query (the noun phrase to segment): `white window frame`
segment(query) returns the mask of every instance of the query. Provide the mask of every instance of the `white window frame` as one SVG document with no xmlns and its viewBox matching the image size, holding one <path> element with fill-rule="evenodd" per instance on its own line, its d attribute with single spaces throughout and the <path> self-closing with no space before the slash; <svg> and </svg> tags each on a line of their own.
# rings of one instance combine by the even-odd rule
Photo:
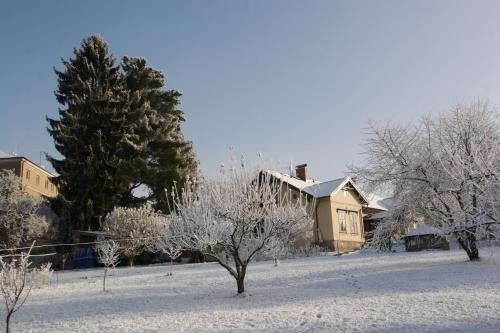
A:
<svg viewBox="0 0 500 333">
<path fill-rule="evenodd" d="M 352 211 L 349 212 L 350 228 L 351 234 L 358 234 L 359 232 L 359 223 L 358 212 Z"/>
<path fill-rule="evenodd" d="M 340 232 L 345 233 L 347 232 L 346 213 L 346 211 L 344 210 L 340 210 L 340 209 L 336 212 L 338 212 L 339 230 Z"/>
</svg>

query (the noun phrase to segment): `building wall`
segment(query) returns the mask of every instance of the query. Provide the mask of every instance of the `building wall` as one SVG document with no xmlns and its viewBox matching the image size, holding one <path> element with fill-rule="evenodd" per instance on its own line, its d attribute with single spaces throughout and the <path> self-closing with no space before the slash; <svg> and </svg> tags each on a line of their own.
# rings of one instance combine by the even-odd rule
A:
<svg viewBox="0 0 500 333">
<path fill-rule="evenodd" d="M 10 158 L 0 159 L 0 169 L 7 169 L 14 170 L 15 174 L 21 177 L 23 191 L 29 194 L 42 195 L 48 197 L 53 197 L 57 196 L 58 192 L 57 186 L 52 182 L 53 175 L 39 166 L 22 157 Z"/>
<path fill-rule="evenodd" d="M 22 177 L 22 181 L 23 189 L 26 193 L 33 194 L 37 194 L 42 195 L 48 197 L 53 197 L 57 196 L 58 191 L 56 185 L 52 181 L 52 175 L 40 167 L 31 162 L 27 160 L 23 159 L 21 162 L 21 169 L 23 173 Z"/>
<path fill-rule="evenodd" d="M 362 204 L 354 189 L 349 191 L 340 190 L 334 196 L 316 199 L 316 209 L 311 209 L 311 214 L 314 220 L 312 228 L 312 236 L 308 239 L 304 238 L 296 242 L 295 246 L 302 247 L 311 243 L 316 243 L 334 250 L 342 252 L 359 249 L 363 246 L 365 242 L 363 221 Z M 340 227 L 338 214 L 339 210 L 345 211 L 347 228 L 346 232 L 340 231 Z M 351 225 L 349 212 L 355 212 L 357 216 L 357 233 L 351 232 Z M 321 235 L 318 239 L 318 227 Z M 290 186 L 285 188 L 290 191 Z M 299 193 L 294 188 L 294 192 Z"/>
</svg>

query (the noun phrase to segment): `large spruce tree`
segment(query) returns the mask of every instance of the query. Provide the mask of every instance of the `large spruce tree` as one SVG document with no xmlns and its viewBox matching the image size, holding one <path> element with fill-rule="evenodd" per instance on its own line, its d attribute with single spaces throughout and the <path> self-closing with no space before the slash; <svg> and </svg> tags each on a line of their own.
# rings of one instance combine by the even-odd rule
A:
<svg viewBox="0 0 500 333">
<path fill-rule="evenodd" d="M 49 119 L 49 131 L 62 158 L 48 157 L 54 168 L 59 174 L 58 181 L 61 196 L 58 203 L 59 214 L 65 218 L 72 228 L 87 229 L 97 228 L 99 219 L 118 205 L 125 206 L 137 205 L 146 200 L 153 200 L 159 208 L 165 208 L 165 197 L 164 188 L 170 188 L 174 181 L 182 181 L 196 172 L 197 162 L 190 142 L 185 140 L 180 130 L 183 114 L 178 108 L 180 93 L 162 89 L 165 82 L 163 74 L 147 66 L 144 59 L 124 57 L 122 66 L 117 65 L 114 58 L 109 52 L 107 44 L 100 36 L 91 36 L 83 41 L 80 49 L 74 50 L 74 57 L 68 61 L 63 60 L 64 70 L 55 70 L 58 77 L 58 88 L 55 94 L 61 106 L 59 110 L 60 119 Z M 149 194 L 141 198 L 134 197 L 134 189 L 142 185 L 150 189 Z"/>
<path fill-rule="evenodd" d="M 124 56 L 122 63 L 125 83 L 129 98 L 129 121 L 132 125 L 133 134 L 128 141 L 130 154 L 139 154 L 137 158 L 131 160 L 131 174 L 135 175 L 134 182 L 132 188 L 145 184 L 151 193 L 141 200 L 154 200 L 156 208 L 166 211 L 167 207 L 165 189 L 169 189 L 176 182 L 183 185 L 187 177 L 195 176 L 197 169 L 197 161 L 191 143 L 185 139 L 180 127 L 181 123 L 185 121 L 183 112 L 179 108 L 181 93 L 174 90 L 164 90 L 165 78 L 164 73 L 147 66 L 145 58 L 131 58 Z M 131 191 L 128 197 L 124 197 L 125 203 L 137 201 Z"/>
</svg>

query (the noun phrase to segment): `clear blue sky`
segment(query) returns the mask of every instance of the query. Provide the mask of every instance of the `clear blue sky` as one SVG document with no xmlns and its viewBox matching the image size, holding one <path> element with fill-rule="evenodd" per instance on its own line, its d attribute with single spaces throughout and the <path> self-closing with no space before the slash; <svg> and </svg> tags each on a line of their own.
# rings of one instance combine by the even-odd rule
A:
<svg viewBox="0 0 500 333">
<path fill-rule="evenodd" d="M 287 164 L 291 155 L 294 163 L 309 162 L 311 174 L 316 179 L 325 180 L 342 176 L 347 164 L 360 159 L 363 129 L 369 119 L 380 121 L 412 121 L 425 114 L 446 110 L 452 104 L 478 98 L 489 100 L 494 106 L 500 106 L 500 1 L 474 1 L 173 1 L 17 1 L 3 1 L 0 10 L 0 150 L 17 152 L 38 162 L 39 151 L 54 152 L 52 140 L 46 131 L 45 115 L 56 116 L 58 106 L 53 94 L 57 82 L 52 67 L 61 67 L 60 58 L 68 58 L 84 37 L 98 32 L 106 39 L 117 58 L 126 55 L 146 57 L 153 66 L 168 74 L 167 86 L 184 92 L 182 107 L 188 119 L 183 128 L 187 137 L 193 141 L 204 171 L 209 174 L 215 173 L 220 161 L 227 159 L 230 144 L 251 157 L 260 151 L 269 159 Z"/>
</svg>

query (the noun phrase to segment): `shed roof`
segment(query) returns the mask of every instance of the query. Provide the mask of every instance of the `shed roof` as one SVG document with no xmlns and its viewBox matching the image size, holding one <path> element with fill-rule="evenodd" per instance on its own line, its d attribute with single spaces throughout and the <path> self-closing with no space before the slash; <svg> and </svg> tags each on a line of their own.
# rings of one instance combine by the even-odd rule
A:
<svg viewBox="0 0 500 333">
<path fill-rule="evenodd" d="M 422 224 L 414 230 L 403 237 L 407 237 L 418 236 L 427 235 L 442 235 L 443 231 L 437 228 L 424 224 Z"/>
</svg>

